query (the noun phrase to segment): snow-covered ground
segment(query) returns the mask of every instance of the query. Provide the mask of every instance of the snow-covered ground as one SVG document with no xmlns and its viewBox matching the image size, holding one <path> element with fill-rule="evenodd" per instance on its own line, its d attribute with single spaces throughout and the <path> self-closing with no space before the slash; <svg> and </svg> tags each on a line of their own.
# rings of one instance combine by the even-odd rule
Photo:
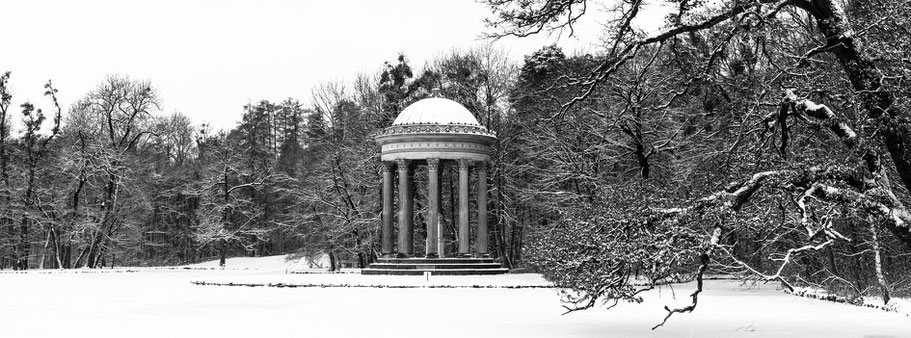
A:
<svg viewBox="0 0 911 338">
<path fill-rule="evenodd" d="M 749 287 L 730 281 L 708 281 L 694 313 L 674 315 L 663 328 L 649 330 L 664 317 L 664 305 L 686 304 L 692 284 L 649 292 L 643 304 L 622 304 L 610 310 L 596 309 L 564 315 L 556 289 L 456 288 L 291 288 L 206 286 L 192 285 L 191 281 L 259 283 L 393 285 L 546 285 L 544 280 L 533 274 L 462 277 L 431 276 L 429 281 L 422 277 L 364 276 L 349 274 L 285 274 L 287 266 L 276 258 L 263 258 L 259 265 L 256 259 L 247 259 L 248 267 L 235 260 L 232 270 L 186 270 L 140 269 L 136 272 L 102 273 L 0 274 L 0 337 L 346 337 L 866 337 L 911 337 L 911 318 L 902 314 L 787 295 L 770 285 Z"/>
<path fill-rule="evenodd" d="M 274 255 L 276 256 L 258 257 L 236 257 L 226 259 L 225 268 L 230 269 L 274 270 L 326 270 L 329 266 L 328 257 L 324 256 L 316 259 L 298 258 L 289 260 L 287 255 Z M 208 269 L 220 267 L 218 259 L 206 262 L 188 265 L 184 267 Z"/>
</svg>

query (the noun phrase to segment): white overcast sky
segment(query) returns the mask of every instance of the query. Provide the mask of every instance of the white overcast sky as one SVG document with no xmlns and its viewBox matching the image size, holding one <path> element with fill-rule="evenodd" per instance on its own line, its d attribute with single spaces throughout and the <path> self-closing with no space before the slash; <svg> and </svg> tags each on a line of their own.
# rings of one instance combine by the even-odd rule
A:
<svg viewBox="0 0 911 338">
<path fill-rule="evenodd" d="M 173 0 L 139 1 L 109 0 L 0 0 L 0 31 L 0 72 L 11 71 L 14 119 L 18 121 L 18 105 L 26 99 L 46 108 L 50 104 L 43 96 L 43 84 L 49 79 L 53 80 L 65 109 L 73 102 L 95 87 L 108 74 L 123 74 L 140 79 L 150 79 L 161 95 L 164 113 L 180 111 L 188 115 L 197 123 L 209 123 L 218 128 L 230 129 L 239 120 L 245 104 L 263 99 L 278 101 L 291 97 L 308 102 L 312 87 L 320 82 L 333 80 L 350 81 L 360 72 L 379 71 L 384 61 L 393 61 L 400 52 L 408 57 L 413 68 L 420 69 L 427 60 L 454 48 L 467 48 L 487 42 L 478 38 L 485 30 L 483 19 L 490 16 L 487 7 L 472 0 L 344 0 L 302 1 L 281 0 L 233 1 Z M 515 61 L 546 44 L 556 42 L 567 51 L 595 51 L 600 32 L 594 16 L 576 30 L 576 37 L 537 36 L 533 38 L 500 40 L 495 44 L 509 51 Z"/>
</svg>

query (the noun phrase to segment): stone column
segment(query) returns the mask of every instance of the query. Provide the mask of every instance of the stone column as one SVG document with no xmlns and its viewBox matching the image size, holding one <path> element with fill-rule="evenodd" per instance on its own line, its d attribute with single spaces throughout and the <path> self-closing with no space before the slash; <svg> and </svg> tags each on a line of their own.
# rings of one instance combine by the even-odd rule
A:
<svg viewBox="0 0 911 338">
<path fill-rule="evenodd" d="M 439 159 L 428 159 L 428 198 L 429 200 L 426 221 L 427 221 L 426 257 L 431 258 L 439 257 L 438 253 L 439 235 L 438 229 L 439 219 L 439 168 Z"/>
<path fill-rule="evenodd" d="M 479 257 L 489 257 L 488 246 L 487 206 L 487 170 L 486 163 L 480 162 L 477 167 L 478 177 L 478 183 L 477 188 L 478 196 L 477 200 L 478 206 L 478 216 L 477 253 Z"/>
<path fill-rule="evenodd" d="M 389 162 L 383 162 L 383 186 L 382 190 L 383 196 L 382 227 L 382 257 L 392 257 L 394 252 L 393 237 L 393 163 Z"/>
<path fill-rule="evenodd" d="M 459 229 L 458 233 L 459 245 L 459 256 L 468 256 L 470 252 L 469 202 L 469 162 L 466 160 L 459 160 Z"/>
<path fill-rule="evenodd" d="M 412 225 L 413 213 L 412 204 L 413 200 L 412 196 L 410 163 L 406 160 L 397 160 L 399 183 L 399 212 L 398 257 L 409 257 L 413 255 L 413 230 Z"/>
</svg>

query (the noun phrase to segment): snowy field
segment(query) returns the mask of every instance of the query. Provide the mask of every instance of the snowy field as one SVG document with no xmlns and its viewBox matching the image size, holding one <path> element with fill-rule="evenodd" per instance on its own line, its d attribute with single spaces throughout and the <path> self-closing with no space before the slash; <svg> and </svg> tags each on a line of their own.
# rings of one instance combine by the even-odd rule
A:
<svg viewBox="0 0 911 338">
<path fill-rule="evenodd" d="M 255 259 L 233 259 L 228 262 L 229 270 L 130 269 L 137 272 L 102 273 L 90 272 L 0 274 L 0 337 L 416 337 L 891 337 L 911 337 L 911 317 L 901 314 L 786 295 L 771 285 L 752 287 L 729 281 L 708 281 L 695 313 L 674 315 L 665 327 L 649 330 L 664 317 L 663 305 L 685 304 L 692 284 L 650 292 L 643 304 L 623 304 L 611 310 L 597 309 L 564 315 L 556 289 L 456 288 L 302 288 L 195 286 L 190 281 L 258 283 L 380 285 L 481 285 L 498 286 L 547 285 L 540 276 L 531 274 L 467 277 L 429 277 L 362 276 L 354 274 L 285 274 L 288 268 L 301 268 L 301 264 L 284 262 L 279 256 Z"/>
</svg>

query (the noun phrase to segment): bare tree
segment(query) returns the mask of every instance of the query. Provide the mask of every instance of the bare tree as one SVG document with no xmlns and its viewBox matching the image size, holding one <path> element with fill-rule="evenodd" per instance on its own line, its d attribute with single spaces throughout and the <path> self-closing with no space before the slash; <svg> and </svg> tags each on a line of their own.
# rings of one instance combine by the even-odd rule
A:
<svg viewBox="0 0 911 338">
<path fill-rule="evenodd" d="M 852 240 L 830 215 L 856 210 L 874 226 L 881 226 L 905 246 L 911 245 L 909 214 L 903 197 L 911 187 L 911 135 L 901 73 L 885 74 L 864 44 L 874 40 L 868 34 L 884 24 L 880 17 L 898 18 L 911 11 L 908 1 L 891 1 L 889 5 L 866 8 L 864 4 L 834 0 L 789 0 L 781 1 L 734 1 L 717 4 L 675 2 L 665 28 L 656 33 L 641 32 L 631 23 L 642 14 L 646 1 L 618 2 L 609 25 L 605 54 L 582 75 L 567 74 L 549 90 L 575 89 L 577 94 L 562 99 L 549 120 L 560 120 L 568 114 L 578 114 L 631 69 L 633 76 L 619 82 L 642 87 L 651 72 L 669 71 L 669 63 L 634 64 L 668 45 L 674 61 L 687 68 L 665 94 L 655 97 L 652 116 L 676 109 L 688 109 L 685 101 L 700 97 L 707 99 L 706 88 L 715 92 L 720 101 L 703 100 L 705 111 L 718 106 L 726 108 L 711 139 L 724 140 L 725 146 L 709 152 L 725 172 L 743 177 L 681 207 L 660 207 L 657 202 L 633 217 L 650 231 L 646 237 L 655 239 L 660 232 L 671 231 L 688 234 L 686 243 L 665 248 L 644 245 L 648 252 L 677 252 L 673 259 L 641 262 L 617 249 L 596 247 L 602 261 L 589 267 L 612 277 L 592 284 L 577 285 L 584 294 L 578 308 L 592 307 L 597 299 L 632 299 L 640 290 L 629 287 L 630 270 L 649 268 L 653 284 L 671 282 L 668 277 L 689 268 L 688 279 L 698 281 L 690 306 L 668 309 L 663 325 L 672 314 L 695 310 L 704 275 L 710 266 L 739 268 L 755 278 L 777 281 L 791 289 L 796 259 Z M 524 36 L 551 29 L 570 29 L 591 4 L 587 0 L 502 1 L 487 1 L 498 19 L 490 21 L 495 37 L 511 35 Z M 758 265 L 735 252 L 738 235 L 754 230 L 773 237 L 759 245 L 771 255 Z M 620 220 L 587 220 L 579 216 L 557 218 L 562 225 L 574 220 L 574 229 L 597 233 Z M 633 122 L 619 127 L 633 142 L 633 154 L 644 144 L 639 134 L 643 125 Z M 768 142 L 777 143 L 775 159 L 761 157 Z M 871 18 L 864 10 L 880 15 L 856 29 L 855 17 Z M 566 272 L 556 260 L 550 263 L 557 279 Z M 794 225 L 803 230 L 799 237 L 785 231 Z M 647 264 L 666 264 L 669 268 L 652 269 Z M 619 233 L 629 233 L 628 228 L 609 227 Z M 906 67 L 889 66 L 890 71 L 903 72 Z M 744 148 L 753 139 L 759 140 L 753 149 Z M 907 41 L 907 33 L 890 42 Z M 641 101 L 630 101 L 633 113 Z M 821 101 L 840 102 L 842 108 Z M 696 191 L 713 189 L 711 183 Z M 900 178 L 895 185 L 889 178 L 893 176 Z M 683 202 L 663 201 L 666 206 Z M 589 204 L 607 202 L 598 198 Z M 556 152 L 570 157 L 572 152 Z M 706 174 L 717 179 L 724 175 Z M 883 156 L 889 153 L 891 165 Z M 882 287 L 884 299 L 889 291 Z"/>
<path fill-rule="evenodd" d="M 11 201 L 11 187 L 9 175 L 9 155 L 7 141 L 11 131 L 10 118 L 8 114 L 8 109 L 11 103 L 12 97 L 9 86 L 10 71 L 0 75 L 0 182 L 4 183 L 0 191 L 0 229 L 2 232 L 11 236 L 14 232 L 12 228 Z M 0 238 L 0 268 L 6 266 L 9 258 L 9 249 L 12 238 Z"/>
<path fill-rule="evenodd" d="M 263 215 L 253 205 L 253 201 L 247 196 L 242 195 L 243 190 L 258 190 L 265 184 L 263 179 L 247 182 L 241 182 L 242 178 L 249 175 L 243 168 L 242 163 L 230 148 L 223 146 L 217 149 L 216 163 L 211 168 L 206 179 L 202 183 L 200 195 L 204 196 L 201 210 L 200 221 L 195 234 L 196 241 L 202 246 L 213 245 L 217 248 L 219 260 L 219 266 L 225 267 L 229 246 L 233 244 L 243 245 L 248 252 L 253 249 L 251 245 L 257 241 L 250 239 L 262 239 L 268 230 L 257 227 L 256 221 Z"/>
<path fill-rule="evenodd" d="M 81 251 L 75 264 L 90 267 L 98 267 L 111 245 L 111 240 L 125 225 L 131 204 L 125 202 L 122 190 L 130 172 L 124 166 L 140 142 L 144 142 L 149 136 L 157 136 L 148 123 L 152 113 L 158 109 L 159 103 L 158 95 L 148 81 L 135 81 L 127 77 L 113 75 L 107 77 L 101 85 L 75 104 L 72 110 L 74 117 L 88 122 L 69 132 L 86 135 L 87 139 L 102 150 L 104 157 L 97 160 L 102 160 L 106 178 L 103 180 L 101 192 L 101 215 L 96 228 L 89 233 L 88 243 Z"/>
<path fill-rule="evenodd" d="M 29 268 L 28 260 L 31 244 L 29 234 L 34 226 L 39 215 L 45 213 L 45 209 L 38 197 L 38 177 L 39 166 L 46 154 L 50 142 L 59 135 L 62 110 L 59 105 L 56 95 L 57 91 L 49 81 L 45 86 L 47 96 L 51 98 L 55 107 L 52 130 L 48 136 L 41 136 L 39 132 L 45 119 L 42 109 L 36 109 L 33 104 L 27 102 L 22 105 L 23 122 L 25 127 L 23 138 L 25 151 L 25 182 L 24 191 L 22 195 L 23 207 L 19 231 L 20 239 L 17 255 L 18 256 L 17 269 L 24 270 Z M 52 222 L 47 222 L 44 231 L 46 240 L 38 264 L 39 269 L 43 268 L 45 255 L 49 244 L 55 233 L 56 226 Z"/>
</svg>

